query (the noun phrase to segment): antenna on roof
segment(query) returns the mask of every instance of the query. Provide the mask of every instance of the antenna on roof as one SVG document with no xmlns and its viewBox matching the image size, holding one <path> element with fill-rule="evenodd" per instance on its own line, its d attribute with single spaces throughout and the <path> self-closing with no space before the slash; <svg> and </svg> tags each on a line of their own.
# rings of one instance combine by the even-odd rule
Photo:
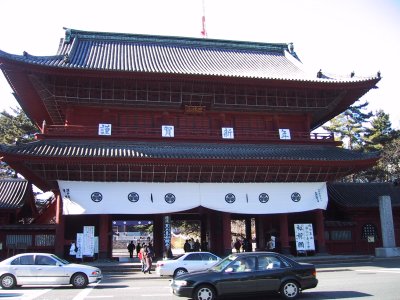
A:
<svg viewBox="0 0 400 300">
<path fill-rule="evenodd" d="M 202 29 L 201 34 L 203 38 L 207 38 L 207 32 L 205 26 L 205 0 L 202 0 L 202 7 L 203 11 L 202 20 Z"/>
</svg>

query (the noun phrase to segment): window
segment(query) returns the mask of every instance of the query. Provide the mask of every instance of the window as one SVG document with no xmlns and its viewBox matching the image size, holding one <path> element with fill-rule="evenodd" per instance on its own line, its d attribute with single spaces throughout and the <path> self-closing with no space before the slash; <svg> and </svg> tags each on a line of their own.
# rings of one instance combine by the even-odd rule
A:
<svg viewBox="0 0 400 300">
<path fill-rule="evenodd" d="M 377 238 L 377 229 L 375 225 L 373 224 L 364 224 L 362 228 L 362 238 L 366 240 L 369 238 L 367 237 L 372 237 Z"/>
<path fill-rule="evenodd" d="M 192 253 L 194 254 L 190 254 L 183 260 L 188 260 L 192 261 L 195 260 L 197 261 L 201 261 L 202 259 L 201 255 L 198 253 Z"/>
<path fill-rule="evenodd" d="M 332 240 L 341 241 L 348 240 L 352 240 L 352 234 L 350 230 L 332 230 L 330 233 L 330 239 Z"/>
<path fill-rule="evenodd" d="M 204 261 L 216 261 L 217 259 L 216 257 L 208 253 L 201 253 L 202 259 Z"/>
<path fill-rule="evenodd" d="M 36 265 L 56 265 L 56 261 L 49 257 L 41 255 L 37 255 L 36 258 Z"/>
<path fill-rule="evenodd" d="M 278 258 L 274 256 L 260 256 L 258 259 L 258 266 L 259 270 L 272 269 L 282 268 L 290 266 L 286 263 L 287 262 L 282 261 Z"/>
<path fill-rule="evenodd" d="M 17 258 L 11 262 L 11 265 L 34 265 L 34 259 L 33 255 L 25 255 Z"/>
</svg>

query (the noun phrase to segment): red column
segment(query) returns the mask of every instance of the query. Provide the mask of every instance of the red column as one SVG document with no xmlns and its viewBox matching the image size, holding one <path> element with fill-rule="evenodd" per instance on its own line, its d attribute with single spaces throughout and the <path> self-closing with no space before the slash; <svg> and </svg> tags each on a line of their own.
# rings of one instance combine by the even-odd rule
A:
<svg viewBox="0 0 400 300">
<path fill-rule="evenodd" d="M 281 250 L 280 248 L 281 253 L 286 254 L 290 254 L 289 236 L 288 227 L 288 219 L 287 214 L 281 214 L 279 215 L 280 225 L 280 242 Z"/>
<path fill-rule="evenodd" d="M 153 233 L 153 245 L 156 257 L 161 258 L 163 257 L 164 244 L 163 231 L 163 215 L 157 215 L 159 214 L 155 215 L 154 214 Z"/>
<path fill-rule="evenodd" d="M 315 211 L 316 230 L 318 247 L 317 249 L 319 254 L 320 253 L 325 253 L 326 251 L 325 233 L 324 224 L 324 219 L 323 210 L 319 209 Z"/>
<path fill-rule="evenodd" d="M 104 215 L 104 214 L 99 216 L 99 258 L 111 258 L 111 255 L 112 257 L 110 242 L 111 244 L 112 234 L 110 237 L 109 233 L 111 232 L 110 225 L 111 227 L 110 220 L 110 216 L 108 215 Z"/>
<path fill-rule="evenodd" d="M 227 255 L 232 253 L 231 242 L 232 244 L 231 237 L 231 220 L 230 213 L 222 213 L 222 240 L 224 255 Z"/>
<path fill-rule="evenodd" d="M 55 224 L 56 222 L 55 242 L 55 254 L 61 257 L 64 257 L 64 246 L 65 242 L 64 235 L 65 228 L 64 217 L 62 214 L 62 200 L 59 191 L 55 192 L 56 200 L 56 216 Z"/>
</svg>

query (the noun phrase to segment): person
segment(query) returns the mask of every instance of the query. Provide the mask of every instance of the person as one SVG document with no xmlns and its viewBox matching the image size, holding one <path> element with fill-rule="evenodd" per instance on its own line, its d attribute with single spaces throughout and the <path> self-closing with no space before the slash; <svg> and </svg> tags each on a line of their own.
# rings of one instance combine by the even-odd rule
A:
<svg viewBox="0 0 400 300">
<path fill-rule="evenodd" d="M 136 254 L 138 258 L 139 256 L 139 254 L 141 249 L 141 245 L 139 239 L 137 242 L 136 249 Z"/>
<path fill-rule="evenodd" d="M 241 252 L 240 251 L 241 246 L 242 246 L 240 241 L 238 238 L 234 244 L 234 247 L 237 253 Z"/>
<path fill-rule="evenodd" d="M 196 240 L 193 246 L 193 250 L 196 251 L 200 251 L 200 244 L 199 239 L 196 239 Z"/>
<path fill-rule="evenodd" d="M 129 252 L 130 258 L 133 258 L 133 254 L 135 247 L 134 243 L 132 242 L 134 241 L 130 241 L 130 242 L 127 247 L 127 248 Z"/>
<path fill-rule="evenodd" d="M 145 251 L 144 253 L 145 247 L 140 247 L 139 254 L 138 252 L 138 257 L 140 261 L 141 265 L 141 272 L 144 272 L 146 268 L 146 264 L 144 254 L 145 256 Z"/>
<path fill-rule="evenodd" d="M 146 267 L 144 271 L 144 273 L 145 273 L 149 272 L 147 273 L 151 274 L 152 261 L 154 257 L 154 250 L 152 245 L 151 242 L 146 246 L 144 253 L 145 253 Z"/>
<path fill-rule="evenodd" d="M 189 238 L 190 252 L 194 251 L 194 241 L 192 237 L 190 240 Z"/>
<path fill-rule="evenodd" d="M 184 250 L 185 254 L 186 252 L 190 252 L 190 245 L 188 240 L 186 240 L 184 244 L 184 248 L 183 246 Z"/>
<path fill-rule="evenodd" d="M 74 241 L 72 241 L 70 245 L 70 247 L 69 254 L 72 260 L 74 261 L 76 260 L 76 256 L 78 248 L 77 247 Z"/>
<path fill-rule="evenodd" d="M 267 243 L 267 250 L 270 251 L 274 251 L 275 249 L 275 237 L 273 236 L 272 235 Z"/>
<path fill-rule="evenodd" d="M 245 252 L 249 252 L 249 245 L 250 243 L 247 238 L 244 238 L 243 242 L 242 243 L 242 251 Z"/>
</svg>

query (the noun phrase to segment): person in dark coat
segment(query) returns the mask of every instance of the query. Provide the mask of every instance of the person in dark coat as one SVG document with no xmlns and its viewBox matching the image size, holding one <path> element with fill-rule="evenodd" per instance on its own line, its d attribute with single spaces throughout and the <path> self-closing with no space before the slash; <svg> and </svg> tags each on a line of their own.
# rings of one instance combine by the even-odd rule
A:
<svg viewBox="0 0 400 300">
<path fill-rule="evenodd" d="M 133 254 L 135 247 L 134 243 L 133 242 L 132 240 L 128 245 L 127 248 L 131 259 L 132 257 L 133 259 Z"/>
<path fill-rule="evenodd" d="M 137 257 L 139 257 L 140 249 L 141 251 L 141 246 L 139 241 L 138 239 L 136 247 L 136 251 Z"/>
</svg>

